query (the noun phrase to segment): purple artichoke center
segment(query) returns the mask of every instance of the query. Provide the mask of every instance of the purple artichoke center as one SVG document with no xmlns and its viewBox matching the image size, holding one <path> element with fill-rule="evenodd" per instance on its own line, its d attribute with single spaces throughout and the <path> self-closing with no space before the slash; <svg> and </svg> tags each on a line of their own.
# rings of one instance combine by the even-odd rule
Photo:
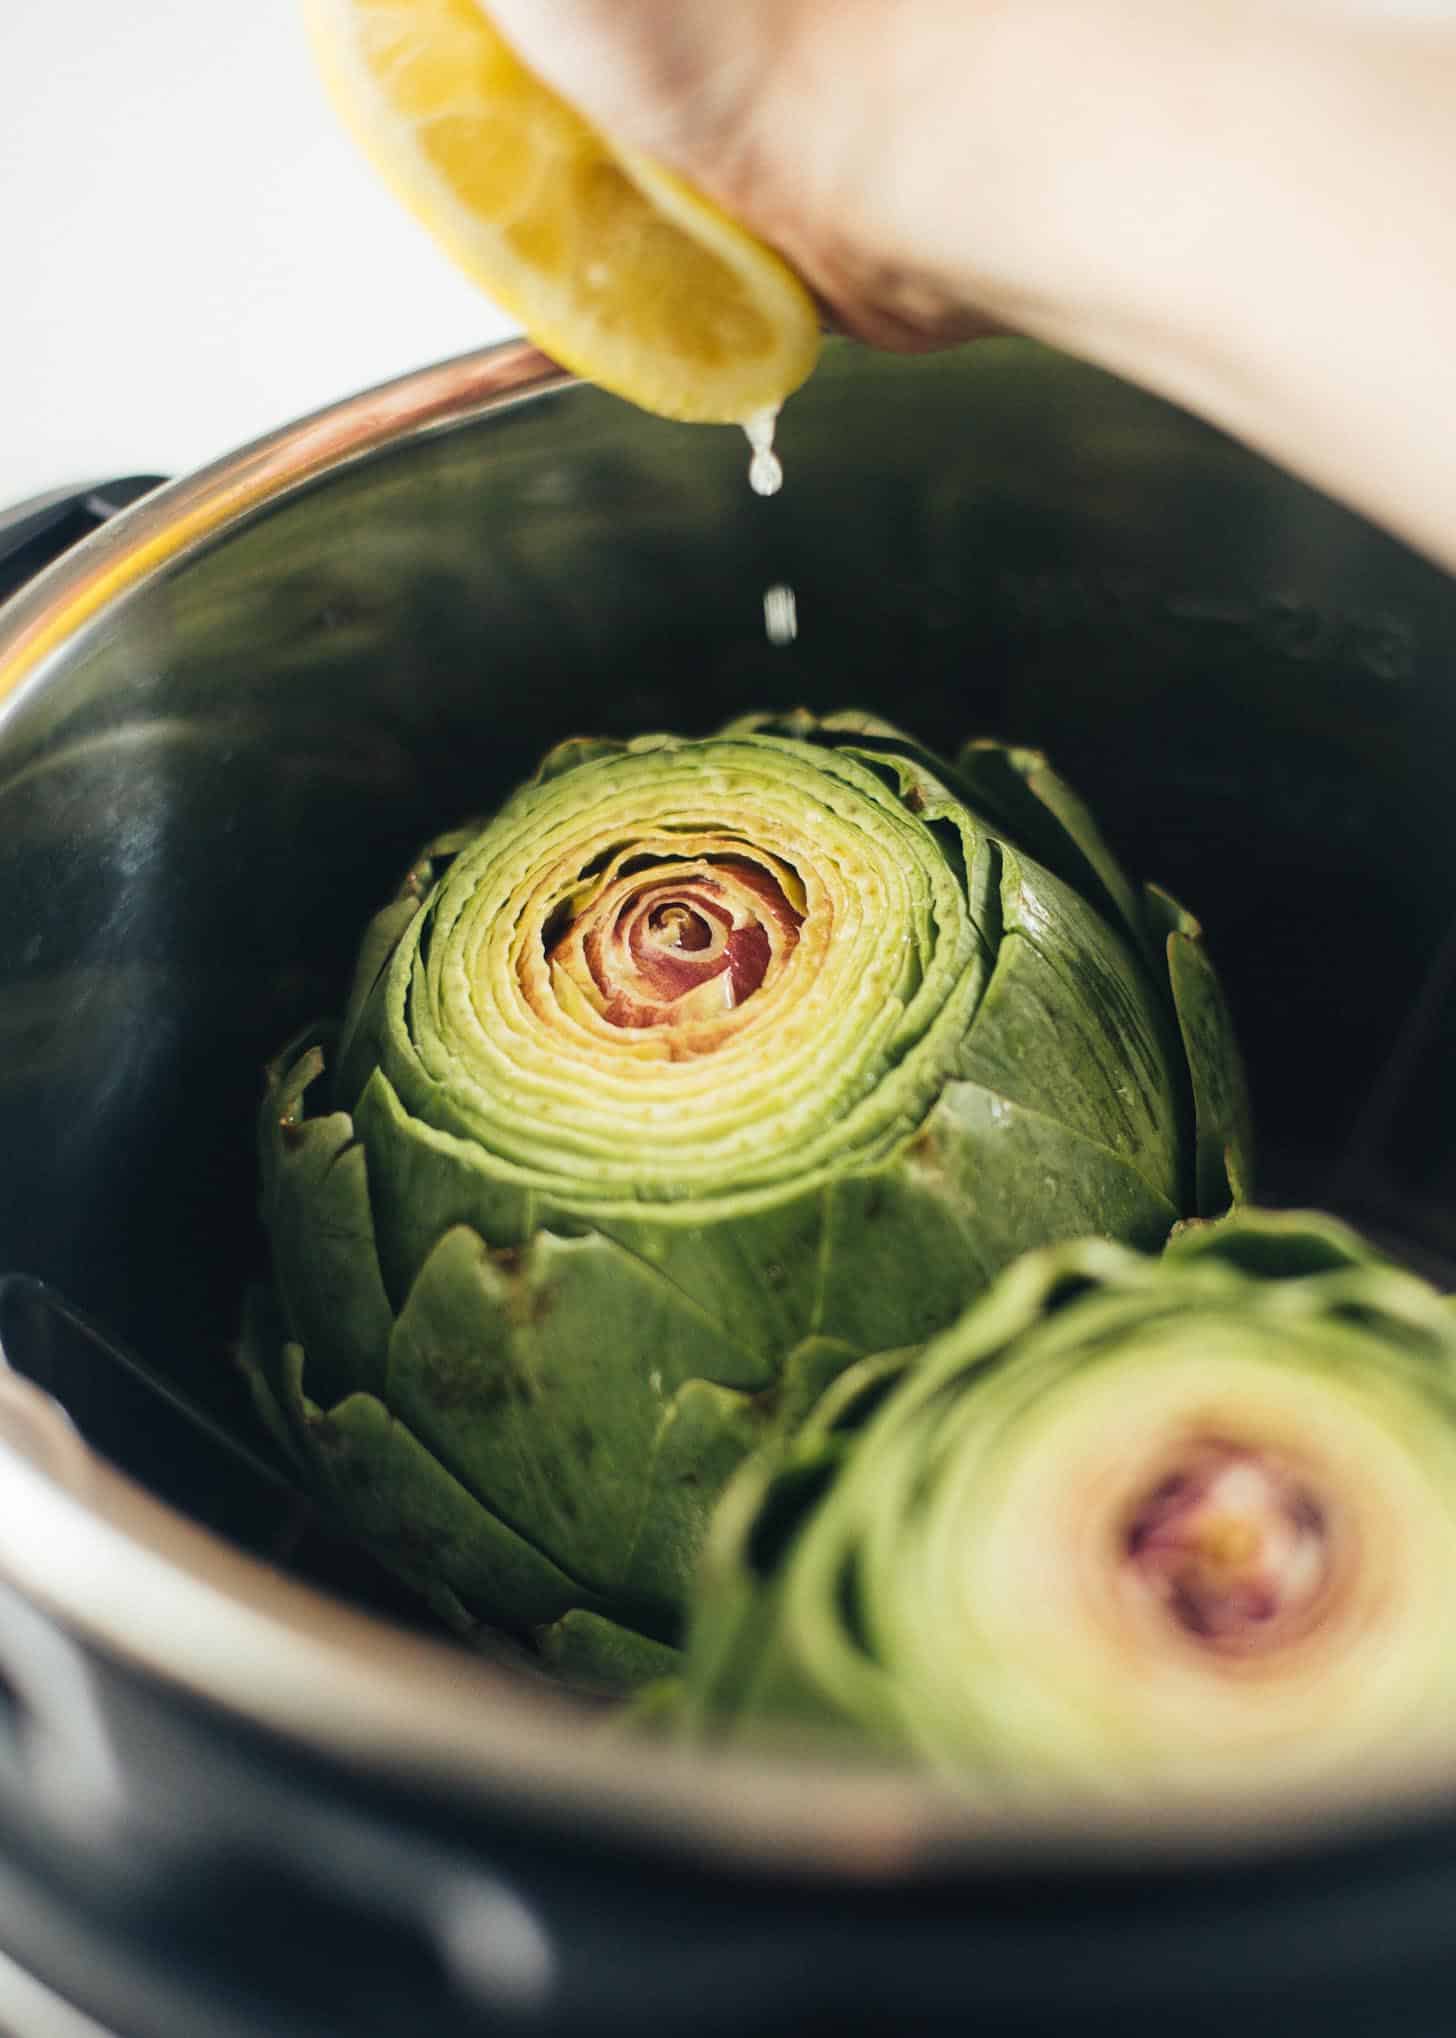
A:
<svg viewBox="0 0 1456 2038">
<path fill-rule="evenodd" d="M 1141 1587 L 1156 1598 L 1179 1629 L 1211 1649 L 1238 1654 L 1264 1653 L 1306 1630 L 1319 1615 L 1331 1575 L 1329 1514 L 1297 1470 L 1277 1455 L 1214 1440 L 1190 1446 L 1187 1456 L 1136 1506 L 1125 1532 L 1124 1557 Z"/>
<path fill-rule="evenodd" d="M 802 918 L 771 871 L 745 858 L 718 856 L 678 861 L 652 859 L 628 877 L 626 873 L 560 933 L 550 953 L 554 962 L 578 955 L 590 981 L 594 1003 L 609 1023 L 628 1028 L 670 1025 L 681 1018 L 701 1022 L 710 1009 L 723 1014 L 737 1009 L 762 986 L 776 957 L 781 962 L 797 944 Z"/>
</svg>

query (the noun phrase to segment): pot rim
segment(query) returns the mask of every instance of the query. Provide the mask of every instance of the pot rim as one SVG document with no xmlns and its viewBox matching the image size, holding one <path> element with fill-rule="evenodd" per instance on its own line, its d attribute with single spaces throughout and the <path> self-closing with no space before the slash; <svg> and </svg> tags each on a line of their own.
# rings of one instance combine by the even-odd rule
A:
<svg viewBox="0 0 1456 2038">
<path fill-rule="evenodd" d="M 1390 1823 L 1391 1816 L 1456 1808 L 1456 1757 L 1449 1738 L 1399 1749 L 1328 1786 L 1294 1785 L 1234 1804 L 1217 1796 L 1164 1808 L 1130 1801 L 1010 1807 L 901 1770 L 839 1765 L 820 1754 L 694 1753 L 583 1726 L 580 1708 L 447 1644 L 420 1637 L 287 1577 L 177 1513 L 87 1447 L 59 1404 L 0 1363 L 0 1576 L 90 1644 L 152 1677 L 332 1758 L 488 1806 L 594 1824 L 654 1847 L 761 1870 L 861 1881 L 1055 1864 L 1059 1869 L 1186 1864 L 1297 1850 Z M 0 716 L 132 591 L 259 510 L 328 473 L 419 435 L 458 426 L 574 387 L 576 380 L 528 342 L 514 339 L 398 378 L 317 412 L 139 500 L 41 574 L 0 613 Z"/>
<path fill-rule="evenodd" d="M 254 512 L 331 472 L 412 439 L 575 386 L 576 379 L 527 340 L 513 339 L 409 373 L 312 413 L 155 490 L 117 514 L 28 583 L 0 610 L 0 718 L 24 681 L 38 680 L 53 655 L 72 646 L 79 633 L 117 601 Z"/>
</svg>

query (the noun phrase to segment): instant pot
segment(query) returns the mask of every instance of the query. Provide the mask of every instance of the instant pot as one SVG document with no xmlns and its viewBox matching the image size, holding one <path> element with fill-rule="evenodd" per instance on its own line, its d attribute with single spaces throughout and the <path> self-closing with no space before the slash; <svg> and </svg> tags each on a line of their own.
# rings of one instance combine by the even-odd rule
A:
<svg viewBox="0 0 1456 2038">
<path fill-rule="evenodd" d="M 741 434 L 661 423 L 571 381 L 522 342 L 430 369 L 337 406 L 180 483 L 133 482 L 28 506 L 4 528 L 11 579 L 68 546 L 0 610 L 0 2028 L 19 2038 L 273 2038 L 860 2033 L 1445 2035 L 1456 2025 L 1456 1720 L 1449 1763 L 1192 1823 L 1139 1809 L 1012 1819 L 916 1777 L 829 1762 L 679 1754 L 634 1741 L 518 1669 L 447 1642 L 302 1509 L 248 1414 L 232 1351 L 245 1283 L 264 1264 L 249 1163 L 262 1063 L 299 1024 L 338 1006 L 358 932 L 426 836 L 493 803 L 565 734 L 704 729 L 754 707 L 871 705 L 943 748 L 974 732 L 1044 746 L 1089 799 L 1133 871 L 1154 873 L 1201 913 L 1247 1048 L 1262 1139 L 1261 1199 L 1332 1206 L 1441 1279 L 1456 1244 L 1456 582 L 1187 415 L 1054 352 L 998 340 L 912 363 L 837 345 L 782 417 L 783 493 L 754 496 Z M 765 631 L 765 594 L 792 590 L 799 635 Z"/>
</svg>

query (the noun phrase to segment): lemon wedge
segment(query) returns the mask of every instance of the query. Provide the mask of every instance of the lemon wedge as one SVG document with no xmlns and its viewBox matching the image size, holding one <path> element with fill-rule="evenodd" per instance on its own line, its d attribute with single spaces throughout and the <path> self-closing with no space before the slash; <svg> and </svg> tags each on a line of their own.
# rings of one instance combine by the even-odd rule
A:
<svg viewBox="0 0 1456 2038">
<path fill-rule="evenodd" d="M 474 0 L 304 0 L 307 26 L 328 90 L 347 128 L 391 188 L 461 268 L 562 365 L 652 412 L 687 421 L 740 423 L 775 407 L 810 374 L 819 350 L 818 318 L 810 295 L 782 259 L 675 175 L 606 139 L 540 82 L 515 55 Z"/>
</svg>

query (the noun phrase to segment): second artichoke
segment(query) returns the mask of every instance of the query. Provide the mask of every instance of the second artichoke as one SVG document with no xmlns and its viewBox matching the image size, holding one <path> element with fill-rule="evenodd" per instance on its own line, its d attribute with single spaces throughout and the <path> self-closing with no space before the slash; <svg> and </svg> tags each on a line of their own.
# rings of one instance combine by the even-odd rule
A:
<svg viewBox="0 0 1456 2038">
<path fill-rule="evenodd" d="M 924 1351 L 866 1360 L 835 1383 L 791 1444 L 755 1458 L 727 1492 L 709 1540 L 676 1719 L 694 1738 L 783 1736 L 793 1725 L 919 1763 L 1017 1808 L 1183 1802 L 1220 1810 L 1418 1772 L 1420 1753 L 1449 1748 L 1456 1664 L 1456 1305 L 1325 1216 L 1245 1211 L 1216 1224 L 1189 1227 L 1157 1258 L 1092 1239 L 1030 1253 Z"/>
</svg>

